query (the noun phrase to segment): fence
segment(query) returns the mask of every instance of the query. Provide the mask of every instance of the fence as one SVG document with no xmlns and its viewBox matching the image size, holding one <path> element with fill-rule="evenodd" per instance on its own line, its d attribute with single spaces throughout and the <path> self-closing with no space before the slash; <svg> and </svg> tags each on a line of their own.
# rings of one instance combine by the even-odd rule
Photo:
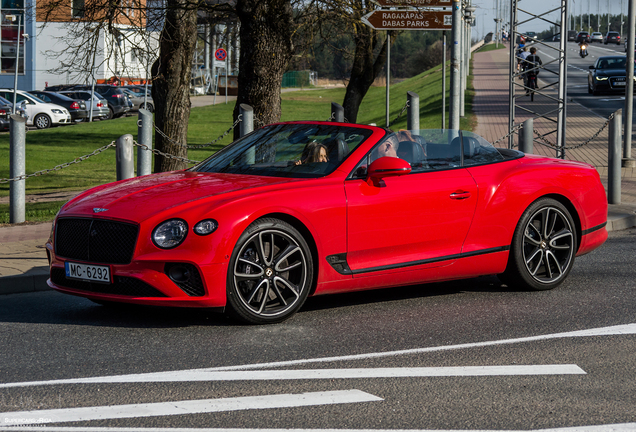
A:
<svg viewBox="0 0 636 432">
<path fill-rule="evenodd" d="M 154 131 L 173 144 L 187 148 L 201 148 L 210 146 L 226 136 L 238 126 L 240 137 L 253 131 L 255 119 L 253 109 L 244 103 L 239 108 L 240 113 L 236 121 L 218 138 L 208 143 L 200 145 L 188 145 L 174 141 L 158 128 L 152 120 L 152 113 L 143 109 L 139 111 L 138 136 L 139 142 L 134 141 L 132 134 L 123 135 L 116 140 L 95 150 L 91 153 L 76 158 L 72 161 L 29 174 L 25 174 L 25 151 L 26 121 L 22 116 L 12 115 L 10 122 L 10 177 L 0 179 L 0 183 L 10 183 L 10 223 L 21 223 L 25 221 L 25 182 L 27 178 L 48 174 L 81 162 L 115 146 L 117 154 L 117 180 L 135 177 L 133 148 L 137 146 L 137 176 L 151 174 L 152 154 L 191 163 L 199 162 L 163 152 L 152 148 L 152 135 Z M 577 148 L 587 145 L 599 135 L 606 127 L 610 127 L 608 150 L 609 167 L 608 184 L 608 203 L 619 204 L 621 193 L 621 109 L 611 115 L 602 127 L 591 138 L 580 144 L 567 148 Z M 556 149 L 556 146 L 545 139 L 533 126 L 533 120 L 529 119 L 505 136 L 493 142 L 493 146 L 519 131 L 519 149 L 525 153 L 533 153 L 533 144 L 545 145 Z M 419 96 L 413 92 L 407 92 L 407 100 L 399 114 L 389 125 L 394 124 L 407 111 L 407 130 L 419 130 Z M 336 103 L 331 103 L 331 116 L 326 121 L 347 122 L 343 107 Z"/>
</svg>

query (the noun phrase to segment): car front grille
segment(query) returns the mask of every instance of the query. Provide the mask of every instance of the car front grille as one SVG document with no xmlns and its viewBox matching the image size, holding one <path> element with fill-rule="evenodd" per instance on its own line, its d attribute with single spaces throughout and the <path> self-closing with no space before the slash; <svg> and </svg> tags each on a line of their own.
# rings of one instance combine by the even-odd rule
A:
<svg viewBox="0 0 636 432">
<path fill-rule="evenodd" d="M 51 271 L 51 281 L 61 287 L 95 293 L 127 296 L 134 297 L 168 297 L 150 285 L 138 279 L 129 277 L 115 276 L 112 283 L 108 284 L 67 278 L 64 268 L 53 268 Z"/>
<path fill-rule="evenodd" d="M 97 219 L 85 219 L 61 218 L 56 223 L 55 250 L 56 255 L 64 258 L 97 263 L 112 264 L 127 264 L 131 262 L 139 230 L 138 226 L 133 224 Z"/>
</svg>

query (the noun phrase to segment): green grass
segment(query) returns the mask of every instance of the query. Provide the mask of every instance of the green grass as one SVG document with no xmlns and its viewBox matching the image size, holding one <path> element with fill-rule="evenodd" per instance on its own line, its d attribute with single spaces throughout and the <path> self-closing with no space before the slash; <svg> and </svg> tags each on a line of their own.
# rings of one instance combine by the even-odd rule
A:
<svg viewBox="0 0 636 432">
<path fill-rule="evenodd" d="M 54 202 L 26 203 L 25 219 L 30 222 L 44 222 L 53 220 L 53 219 L 61 207 L 66 202 L 62 201 L 58 201 Z M 0 204 L 0 224 L 8 224 L 10 220 L 10 211 L 9 204 Z"/>
<path fill-rule="evenodd" d="M 29 131 L 26 135 L 26 174 L 51 169 L 58 165 L 70 162 L 114 141 L 120 136 L 128 133 L 137 138 L 137 116 L 107 121 L 86 123 L 38 131 Z M 116 180 L 115 149 L 110 148 L 101 153 L 71 166 L 42 175 L 30 177 L 26 180 L 26 195 L 64 190 L 77 191 Z M 397 118 L 406 103 L 408 90 L 417 93 L 420 99 L 420 128 L 440 128 L 442 104 L 442 74 L 440 65 L 417 76 L 392 85 L 390 89 L 390 118 L 393 130 L 406 129 L 407 111 Z M 330 116 L 331 102 L 342 104 L 345 88 L 294 91 L 282 94 L 282 112 L 281 121 L 306 120 L 327 120 Z M 232 125 L 232 114 L 234 102 L 192 109 L 188 127 L 188 145 L 206 144 L 218 138 Z M 372 87 L 364 99 L 360 108 L 357 122 L 364 124 L 374 123 L 385 127 L 386 87 Z M 0 134 L 0 179 L 9 177 L 9 133 Z M 232 141 L 232 132 L 209 148 L 188 150 L 188 158 L 195 160 L 202 160 Z M 470 77 L 466 94 L 466 116 L 460 120 L 460 128 L 472 131 L 475 122 L 472 113 L 472 77 Z M 51 218 L 56 212 L 55 205 L 40 207 L 27 204 L 27 212 L 44 213 L 51 212 Z M 9 183 L 0 183 L 0 196 L 9 196 Z M 447 66 L 447 110 L 449 101 L 450 72 Z M 0 205 L 0 211 L 3 215 L 6 211 Z M 27 220 L 32 220 L 27 214 Z"/>
<path fill-rule="evenodd" d="M 494 43 L 490 43 L 485 45 L 478 49 L 479 52 L 485 52 L 500 49 L 506 48 L 505 44 L 500 43 L 498 44 Z"/>
</svg>

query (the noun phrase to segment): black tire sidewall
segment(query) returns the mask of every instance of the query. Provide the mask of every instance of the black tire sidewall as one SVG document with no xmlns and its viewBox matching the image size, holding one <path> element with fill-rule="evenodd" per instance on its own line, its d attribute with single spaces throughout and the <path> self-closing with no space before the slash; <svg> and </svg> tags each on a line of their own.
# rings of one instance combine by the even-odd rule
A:
<svg viewBox="0 0 636 432">
<path fill-rule="evenodd" d="M 292 225 L 279 219 L 271 218 L 264 218 L 255 221 L 242 233 L 234 247 L 228 266 L 226 284 L 227 306 L 226 308 L 228 313 L 241 321 L 252 324 L 269 324 L 281 322 L 287 319 L 297 312 L 304 303 L 308 295 L 312 288 L 313 274 L 313 259 L 311 251 L 303 236 Z M 266 317 L 255 314 L 245 306 L 236 291 L 233 274 L 238 255 L 245 242 L 259 231 L 273 229 L 282 231 L 295 239 L 303 251 L 307 265 L 307 269 L 305 277 L 306 281 L 305 285 L 295 305 L 284 313 L 275 317 Z"/>
<path fill-rule="evenodd" d="M 529 206 L 524 212 L 521 217 L 514 232 L 508 264 L 506 270 L 500 279 L 507 284 L 514 284 L 523 289 L 541 291 L 554 289 L 565 280 L 573 266 L 578 245 L 578 241 L 574 221 L 568 209 L 558 201 L 551 198 L 541 198 Z M 553 207 L 557 209 L 566 216 L 571 228 L 573 235 L 573 249 L 570 261 L 561 278 L 554 282 L 550 283 L 542 283 L 534 279 L 528 271 L 524 262 L 523 249 L 523 241 L 525 233 L 525 229 L 530 219 L 541 209 L 547 207 Z"/>
<path fill-rule="evenodd" d="M 50 128 L 52 124 L 52 122 L 48 115 L 44 114 L 40 114 L 36 115 L 33 121 L 37 129 L 43 129 Z M 43 118 L 47 119 L 47 125 L 42 127 L 40 127 L 38 120 L 38 119 Z"/>
</svg>

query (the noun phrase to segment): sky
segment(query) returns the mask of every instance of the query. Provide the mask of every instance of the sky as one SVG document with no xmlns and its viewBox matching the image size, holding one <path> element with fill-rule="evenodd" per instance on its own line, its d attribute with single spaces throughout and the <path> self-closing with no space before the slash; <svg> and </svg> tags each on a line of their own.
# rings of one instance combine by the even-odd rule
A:
<svg viewBox="0 0 636 432">
<path fill-rule="evenodd" d="M 477 8 L 476 12 L 477 20 L 476 25 L 473 29 L 473 35 L 477 35 L 480 39 L 489 32 L 495 32 L 495 19 L 498 2 L 500 10 L 506 9 L 505 15 L 501 14 L 505 22 L 509 22 L 511 0 L 472 0 L 472 4 Z M 618 15 L 622 12 L 627 15 L 628 0 L 568 0 L 568 8 L 570 13 L 575 15 L 591 13 L 604 15 L 609 10 L 611 15 Z M 529 10 L 537 14 L 555 9 L 561 5 L 561 0 L 521 0 L 518 4 L 519 9 Z M 540 32 L 548 29 L 550 24 L 536 19 L 519 27 L 519 31 L 531 31 Z M 560 12 L 553 12 L 547 16 L 551 21 L 555 21 L 559 18 Z M 524 20 L 530 17 L 526 14 L 519 14 L 518 20 Z M 592 22 L 591 26 L 595 28 L 597 23 Z"/>
</svg>

